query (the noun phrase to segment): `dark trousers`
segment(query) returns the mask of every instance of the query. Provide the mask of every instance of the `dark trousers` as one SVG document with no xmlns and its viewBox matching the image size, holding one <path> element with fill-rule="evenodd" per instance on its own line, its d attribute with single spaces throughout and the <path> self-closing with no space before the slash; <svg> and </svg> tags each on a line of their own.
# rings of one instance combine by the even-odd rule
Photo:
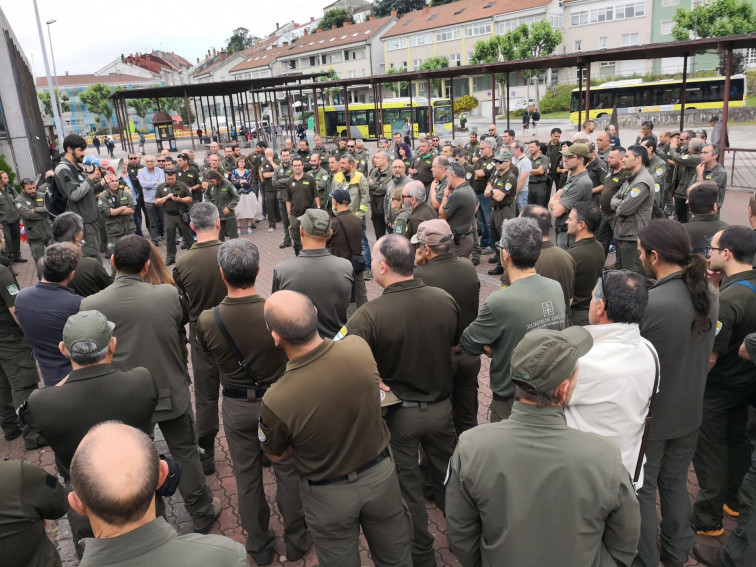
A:
<svg viewBox="0 0 756 567">
<path fill-rule="evenodd" d="M 145 226 L 146 224 L 146 213 L 144 201 L 142 195 L 134 193 L 135 206 L 134 213 L 134 218 L 136 229 L 136 235 L 144 236 L 142 231 L 143 221 L 142 216 L 144 212 L 145 218 Z"/>
<path fill-rule="evenodd" d="M 514 203 L 507 206 L 492 208 L 490 215 L 490 226 L 489 224 L 490 237 L 493 242 L 498 242 L 501 238 L 502 226 L 505 221 L 514 218 Z M 497 259 L 496 265 L 501 266 L 501 257 L 497 249 L 495 256 Z"/>
<path fill-rule="evenodd" d="M 739 495 L 740 505 L 738 522 L 737 526 L 722 550 L 722 562 L 729 567 L 756 565 L 756 511 L 753 506 L 756 501 L 756 448 L 751 455 L 751 465 L 743 480 Z"/>
<path fill-rule="evenodd" d="M 601 222 L 595 234 L 596 238 L 601 244 L 604 249 L 605 257 L 608 256 L 609 250 L 613 236 L 613 229 L 616 217 L 616 215 L 602 212 L 601 215 Z"/>
<path fill-rule="evenodd" d="M 633 271 L 645 276 L 645 272 L 640 259 L 640 253 L 637 247 L 637 241 L 633 240 L 616 240 L 616 265 L 617 269 L 624 269 Z"/>
<path fill-rule="evenodd" d="M 238 491 L 238 506 L 242 528 L 247 532 L 246 549 L 258 563 L 268 564 L 273 557 L 275 539 L 273 533 L 269 531 L 270 509 L 266 500 L 263 482 L 262 451 L 258 438 L 258 425 L 260 400 L 235 399 L 224 397 L 222 404 L 224 426 Z M 306 551 L 311 545 L 311 540 L 307 532 L 298 489 L 298 480 L 294 474 L 278 474 L 294 466 L 291 458 L 275 465 L 277 497 L 284 521 L 284 536 L 287 552 Z"/>
<path fill-rule="evenodd" d="M 9 258 L 15 261 L 21 259 L 20 246 L 20 221 L 16 221 L 12 223 L 3 223 L 2 227 L 5 239 L 5 250 L 4 254 Z"/>
<path fill-rule="evenodd" d="M 20 429 L 26 442 L 36 444 L 39 438 L 39 433 L 29 426 L 20 422 L 15 410 L 24 403 L 38 386 L 39 376 L 30 345 L 19 329 L 14 337 L 3 338 L 0 342 L 0 425 L 5 435 L 9 436 L 16 435 Z"/>
<path fill-rule="evenodd" d="M 84 240 L 82 244 L 82 256 L 87 257 L 92 257 L 102 261 L 102 255 L 100 247 L 100 226 L 99 219 L 85 224 L 84 225 Z"/>
<path fill-rule="evenodd" d="M 376 240 L 380 238 L 386 234 L 387 229 L 384 212 L 379 213 L 372 213 L 371 219 L 374 229 Z"/>
<path fill-rule="evenodd" d="M 219 372 L 214 360 L 202 351 L 199 347 L 192 345 L 191 352 L 195 394 L 196 425 L 198 438 L 198 445 L 207 453 L 214 454 L 215 439 L 219 430 L 218 404 L 220 392 L 220 381 Z M 192 337 L 196 336 L 196 324 L 191 324 L 189 333 Z"/>
<path fill-rule="evenodd" d="M 489 407 L 489 422 L 494 423 L 508 419 L 511 414 L 513 406 L 514 399 L 513 395 L 507 398 L 503 398 L 496 396 L 494 396 Z"/>
<path fill-rule="evenodd" d="M 648 440 L 645 452 L 644 481 L 637 493 L 641 517 L 641 534 L 638 546 L 638 554 L 632 567 L 657 567 L 660 560 L 686 562 L 695 540 L 695 534 L 690 525 L 690 515 L 691 507 L 687 484 L 688 470 L 695 451 L 698 434 L 698 430 L 681 437 L 667 440 Z M 662 520 L 660 527 L 657 518 L 656 497 L 658 487 Z M 657 543 L 657 536 L 660 530 L 661 556 Z"/>
<path fill-rule="evenodd" d="M 531 181 L 528 187 L 527 204 L 535 204 L 547 208 L 550 195 L 551 182 L 545 183 L 535 183 Z"/>
<path fill-rule="evenodd" d="M 176 230 L 180 231 L 186 245 L 190 247 L 194 242 L 194 237 L 190 226 L 182 218 L 178 213 L 173 214 L 169 213 L 165 213 L 166 257 L 167 261 L 175 260 L 177 248 L 176 243 Z"/>
<path fill-rule="evenodd" d="M 364 216 L 362 219 L 362 255 L 365 261 L 366 270 L 371 270 L 372 264 L 371 251 L 367 236 L 366 221 Z"/>
<path fill-rule="evenodd" d="M 281 220 L 280 216 L 280 212 L 278 207 L 276 193 L 272 192 L 264 192 L 264 200 L 269 227 L 273 227 L 277 222 Z"/>
<path fill-rule="evenodd" d="M 157 243 L 157 239 L 161 231 L 159 225 L 159 223 L 162 227 L 162 219 L 163 212 L 162 208 L 152 203 L 147 202 L 145 205 L 145 210 L 147 222 L 147 227 L 149 231 L 149 238 L 155 243 Z"/>
<path fill-rule="evenodd" d="M 449 460 L 453 452 L 456 440 L 453 422 L 451 401 L 447 400 L 438 403 L 415 408 L 398 408 L 388 423 L 391 436 L 390 444 L 396 463 L 402 495 L 409 509 L 413 527 L 412 559 L 414 567 L 428 567 L 436 565 L 433 544 L 434 539 L 428 530 L 428 517 L 422 489 L 423 480 L 418 463 L 418 451 L 421 443 L 425 450 L 434 478 L 433 487 L 441 487 L 434 496 L 436 504 L 443 511 L 445 507 L 445 495 L 443 484 Z"/>
<path fill-rule="evenodd" d="M 302 248 L 302 245 L 300 235 L 300 222 L 297 215 L 292 213 L 289 217 L 289 230 L 290 238 L 294 250 L 296 255 L 298 255 Z"/>
<path fill-rule="evenodd" d="M 284 226 L 284 243 L 291 244 L 290 229 L 290 223 L 285 201 L 277 200 L 279 213 Z"/>
<path fill-rule="evenodd" d="M 226 218 L 220 220 L 221 226 L 219 236 L 219 241 L 224 241 L 226 236 L 230 239 L 234 239 L 238 237 L 238 229 L 236 220 L 235 216 L 231 218 Z"/>
<path fill-rule="evenodd" d="M 478 425 L 478 376 L 481 365 L 480 357 L 470 355 L 461 350 L 452 354 L 453 385 L 451 397 L 454 428 L 457 436 Z"/>
<path fill-rule="evenodd" d="M 205 483 L 205 479 L 197 449 L 197 439 L 192 416 L 191 407 L 185 413 L 175 418 L 161 421 L 157 424 L 160 428 L 173 459 L 182 466 L 182 474 L 178 489 L 183 499 L 187 510 L 192 518 L 194 530 L 205 530 L 214 520 L 214 512 L 212 502 L 212 493 Z"/>
<path fill-rule="evenodd" d="M 315 542 L 319 565 L 323 567 L 336 567 L 360 565 L 359 536 L 361 526 L 366 539 L 372 560 L 376 566 L 412 567 L 411 542 L 411 520 L 403 504 L 394 464 L 388 457 L 373 467 L 361 473 L 352 481 L 345 481 L 331 485 L 311 486 L 303 478 L 299 483 L 301 498 L 307 523 Z"/>
<path fill-rule="evenodd" d="M 687 223 L 689 219 L 689 210 L 688 206 L 686 202 L 686 198 L 675 195 L 674 200 L 675 210 L 675 214 L 678 222 L 683 223 Z"/>
<path fill-rule="evenodd" d="M 738 511 L 738 493 L 744 476 L 750 464 L 750 446 L 746 432 L 748 409 L 748 400 L 740 396 L 716 396 L 705 393 L 703 407 L 703 419 L 693 460 L 700 489 L 693 506 L 692 523 L 697 529 L 715 528 L 721 524 L 724 504 Z"/>
</svg>

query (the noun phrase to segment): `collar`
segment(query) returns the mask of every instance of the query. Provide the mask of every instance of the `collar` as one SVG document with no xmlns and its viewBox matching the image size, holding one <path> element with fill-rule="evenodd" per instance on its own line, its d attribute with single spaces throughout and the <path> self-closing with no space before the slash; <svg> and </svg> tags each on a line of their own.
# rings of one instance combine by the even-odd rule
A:
<svg viewBox="0 0 756 567">
<path fill-rule="evenodd" d="M 632 341 L 639 341 L 641 338 L 639 324 L 615 323 L 608 324 L 594 325 L 586 325 L 584 328 L 590 333 L 594 340 L 594 344 L 601 341 L 612 342 L 617 342 L 628 343 Z"/>
<path fill-rule="evenodd" d="M 112 564 L 130 561 L 134 561 L 134 550 L 138 548 L 142 554 L 147 553 L 164 545 L 178 536 L 176 532 L 161 516 L 132 531 L 113 538 L 86 538 L 84 542 L 88 559 L 93 564 Z"/>
<path fill-rule="evenodd" d="M 509 420 L 522 423 L 539 426 L 550 426 L 567 428 L 565 415 L 563 407 L 554 406 L 538 407 L 534 405 L 525 403 L 515 400 Z"/>
<path fill-rule="evenodd" d="M 73 382 L 106 375 L 113 372 L 111 364 L 94 364 L 96 365 L 89 366 L 75 370 L 72 370 L 67 383 Z"/>
<path fill-rule="evenodd" d="M 574 242 L 573 246 L 583 245 L 587 245 L 592 243 L 596 241 L 596 240 L 595 236 L 591 236 Z"/>
<path fill-rule="evenodd" d="M 420 288 L 425 286 L 422 280 L 416 279 L 407 280 L 398 282 L 391 284 L 385 288 L 383 294 L 406 291 L 408 290 Z"/>
<path fill-rule="evenodd" d="M 582 172 L 576 175 L 570 177 L 567 182 L 569 184 L 577 179 L 581 178 L 583 176 L 589 176 L 588 171 L 587 169 Z"/>
<path fill-rule="evenodd" d="M 450 252 L 449 253 L 437 255 L 428 262 L 428 264 L 435 263 L 445 263 L 453 261 L 456 259 L 456 255 Z"/>
<path fill-rule="evenodd" d="M 300 250 L 299 257 L 314 257 L 331 256 L 330 252 L 325 248 L 319 248 L 315 249 L 304 249 Z"/>
<path fill-rule="evenodd" d="M 192 249 L 196 248 L 200 248 L 220 246 L 223 243 L 218 239 L 208 241 L 204 242 L 196 242 L 192 245 Z"/>
<path fill-rule="evenodd" d="M 542 250 L 548 248 L 554 247 L 555 246 L 554 242 L 550 240 L 545 240 L 547 241 L 543 241 L 542 248 Z"/>
<path fill-rule="evenodd" d="M 76 295 L 74 291 L 70 288 L 61 284 L 57 283 L 50 282 L 46 282 L 38 281 L 35 287 L 51 291 L 55 290 L 60 291 L 62 290 L 73 295 Z"/>
<path fill-rule="evenodd" d="M 137 282 L 144 282 L 143 278 L 136 274 L 130 274 L 118 273 L 114 279 L 114 283 L 122 280 L 124 284 L 126 281 Z"/>
<path fill-rule="evenodd" d="M 252 304 L 265 301 L 266 300 L 256 293 L 255 295 L 243 297 L 230 297 L 226 296 L 221 302 L 221 304 L 226 305 L 241 305 Z"/>
<path fill-rule="evenodd" d="M 333 347 L 334 342 L 330 339 L 326 338 L 315 348 L 309 352 L 299 357 L 293 359 L 288 362 L 286 366 L 286 372 L 288 372 L 299 368 L 305 366 L 323 355 Z"/>
<path fill-rule="evenodd" d="M 712 214 L 698 214 L 692 215 L 690 223 L 691 222 L 698 222 L 705 221 L 718 220 L 715 213 L 710 213 Z"/>
<path fill-rule="evenodd" d="M 431 156 L 432 156 L 433 152 L 433 150 L 430 150 L 428 154 L 424 156 L 420 156 L 422 160 L 423 159 L 426 159 Z"/>
<path fill-rule="evenodd" d="M 674 279 L 682 279 L 682 269 L 681 271 L 675 272 L 657 281 L 652 285 L 650 289 L 652 289 L 664 284 Z"/>
<path fill-rule="evenodd" d="M 722 280 L 720 285 L 720 289 L 723 290 L 725 286 L 727 286 L 734 282 L 742 280 L 749 280 L 756 279 L 756 270 L 746 270 L 730 275 L 732 276 L 725 276 Z"/>
</svg>

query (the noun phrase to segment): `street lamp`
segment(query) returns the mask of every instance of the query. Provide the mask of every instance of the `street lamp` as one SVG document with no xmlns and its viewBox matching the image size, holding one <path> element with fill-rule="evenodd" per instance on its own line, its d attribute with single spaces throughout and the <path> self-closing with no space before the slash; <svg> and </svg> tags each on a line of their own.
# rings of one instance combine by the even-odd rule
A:
<svg viewBox="0 0 756 567">
<path fill-rule="evenodd" d="M 51 98 L 51 103 L 54 119 L 58 133 L 58 146 L 61 147 L 63 137 L 62 133 L 63 133 L 61 121 L 58 111 L 57 104 L 57 98 L 51 77 L 49 72 L 49 68 L 40 17 L 37 4 L 37 0 L 33 0 L 33 3 L 42 53 L 46 76 Z"/>
<path fill-rule="evenodd" d="M 60 91 L 58 83 L 58 79 L 55 62 L 54 55 L 53 45 L 51 39 L 50 25 L 56 23 L 57 19 L 51 19 L 46 22 L 48 30 L 48 38 L 50 47 L 54 78 L 55 86 L 58 96 L 56 96 L 56 100 L 59 114 L 61 122 L 61 128 L 65 129 L 64 128 L 64 122 L 62 116 L 62 108 L 60 96 Z M 61 134 L 65 135 L 64 130 Z"/>
</svg>

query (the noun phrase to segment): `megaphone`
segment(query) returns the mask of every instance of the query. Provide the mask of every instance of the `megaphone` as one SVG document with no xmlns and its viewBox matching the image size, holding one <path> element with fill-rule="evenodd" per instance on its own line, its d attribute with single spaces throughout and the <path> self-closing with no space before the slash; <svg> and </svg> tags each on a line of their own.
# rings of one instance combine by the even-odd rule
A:
<svg viewBox="0 0 756 567">
<path fill-rule="evenodd" d="M 100 159 L 100 158 L 93 156 L 85 156 L 85 157 L 82 163 L 84 166 L 95 167 L 99 167 L 113 173 L 117 176 L 121 175 L 123 164 L 123 158 L 119 158 L 115 160 Z"/>
</svg>

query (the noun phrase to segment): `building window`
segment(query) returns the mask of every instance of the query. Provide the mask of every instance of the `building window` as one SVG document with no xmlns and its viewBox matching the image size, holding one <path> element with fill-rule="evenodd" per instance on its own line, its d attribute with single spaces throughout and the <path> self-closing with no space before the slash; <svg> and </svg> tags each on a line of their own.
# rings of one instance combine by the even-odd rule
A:
<svg viewBox="0 0 756 567">
<path fill-rule="evenodd" d="M 599 47 L 600 49 L 604 49 L 608 47 L 608 37 L 600 37 L 599 40 Z"/>
<path fill-rule="evenodd" d="M 460 66 L 461 64 L 461 55 L 460 53 L 456 53 L 454 54 L 450 54 L 449 57 L 450 66 Z"/>
<path fill-rule="evenodd" d="M 662 0 L 662 7 L 671 7 L 678 6 L 679 4 L 679 0 Z"/>
<path fill-rule="evenodd" d="M 470 51 L 468 52 L 467 53 L 467 61 L 470 65 L 474 55 L 474 52 Z"/>
<path fill-rule="evenodd" d="M 662 21 L 660 24 L 660 35 L 671 35 L 675 24 L 674 20 L 670 20 L 666 21 Z"/>
<path fill-rule="evenodd" d="M 549 14 L 549 21 L 552 27 L 557 28 L 563 28 L 563 16 L 562 12 L 557 14 Z"/>
<path fill-rule="evenodd" d="M 576 40 L 574 43 L 574 51 L 577 52 L 582 50 L 582 41 L 580 40 Z"/>
<path fill-rule="evenodd" d="M 348 78 L 355 78 L 356 76 L 356 74 L 354 70 L 350 70 L 348 73 Z"/>
<path fill-rule="evenodd" d="M 488 91 L 491 87 L 491 82 L 490 77 L 486 75 L 480 76 L 473 76 L 473 91 Z"/>
<path fill-rule="evenodd" d="M 499 22 L 497 25 L 498 34 L 504 34 L 513 30 L 523 24 L 531 26 L 535 23 L 544 19 L 543 15 L 533 15 L 529 16 L 514 18 Z"/>
<path fill-rule="evenodd" d="M 413 60 L 412 70 L 414 71 L 418 71 L 419 70 L 423 60 L 421 59 L 417 59 Z"/>
<path fill-rule="evenodd" d="M 490 21 L 485 22 L 481 22 L 472 24 L 465 25 L 465 37 L 472 37 L 482 35 L 490 35 L 492 30 L 492 26 Z"/>
<path fill-rule="evenodd" d="M 423 45 L 431 44 L 433 41 L 433 37 L 432 33 L 425 33 L 421 34 L 417 34 L 410 36 L 409 45 L 412 47 Z"/>
<path fill-rule="evenodd" d="M 639 39 L 639 33 L 632 33 L 630 34 L 622 34 L 621 42 L 621 46 L 631 46 L 638 45 Z"/>
<path fill-rule="evenodd" d="M 461 38 L 461 31 L 460 27 L 456 26 L 452 28 L 446 28 L 435 32 L 436 42 L 440 42 L 449 41 Z"/>
<path fill-rule="evenodd" d="M 313 67 L 317 65 L 317 56 L 310 56 L 309 59 L 309 64 L 312 68 Z"/>
<path fill-rule="evenodd" d="M 571 12 L 571 26 L 577 26 L 598 23 L 602 23 L 611 21 L 641 17 L 645 15 L 645 2 L 633 2 L 614 6 L 610 6 L 587 10 L 575 11 Z"/>
<path fill-rule="evenodd" d="M 616 65 L 614 61 L 610 61 L 606 62 L 601 62 L 599 72 L 601 78 L 604 79 L 609 78 L 615 76 L 616 70 Z"/>
<path fill-rule="evenodd" d="M 407 47 L 407 39 L 405 36 L 400 38 L 395 38 L 386 40 L 386 50 L 388 51 L 401 49 Z"/>
</svg>

